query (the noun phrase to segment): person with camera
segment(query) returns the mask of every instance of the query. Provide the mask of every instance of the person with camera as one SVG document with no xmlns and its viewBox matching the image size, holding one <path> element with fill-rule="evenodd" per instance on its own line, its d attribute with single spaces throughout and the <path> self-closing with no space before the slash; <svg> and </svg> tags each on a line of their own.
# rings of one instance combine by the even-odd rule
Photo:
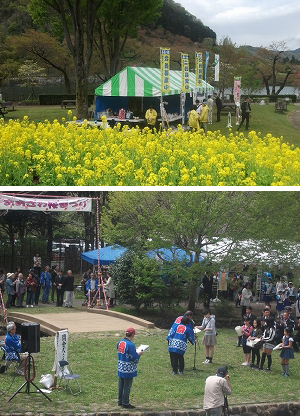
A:
<svg viewBox="0 0 300 416">
<path fill-rule="evenodd" d="M 227 405 L 227 395 L 230 395 L 232 392 L 232 387 L 230 383 L 230 378 L 227 367 L 219 367 L 215 376 L 210 376 L 206 379 L 204 396 L 203 407 L 206 411 L 206 416 L 221 416 L 223 409 L 224 405 Z"/>
</svg>

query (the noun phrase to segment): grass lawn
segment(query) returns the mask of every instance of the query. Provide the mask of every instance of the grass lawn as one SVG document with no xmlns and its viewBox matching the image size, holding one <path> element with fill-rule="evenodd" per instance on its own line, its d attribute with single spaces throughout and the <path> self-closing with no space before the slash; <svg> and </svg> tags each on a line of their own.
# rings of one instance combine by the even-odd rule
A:
<svg viewBox="0 0 300 416">
<path fill-rule="evenodd" d="M 205 380 L 209 375 L 213 375 L 219 366 L 228 365 L 234 393 L 229 398 L 229 406 L 244 403 L 257 403 L 299 401 L 299 354 L 295 354 L 295 359 L 290 361 L 290 378 L 283 378 L 278 350 L 273 352 L 272 373 L 259 372 L 240 365 L 244 360 L 242 348 L 236 348 L 236 335 L 234 329 L 218 329 L 218 343 L 212 365 L 204 365 L 205 350 L 201 343 L 202 335 L 196 347 L 196 367 L 198 371 L 193 370 L 195 349 L 190 344 L 185 355 L 185 374 L 181 376 L 172 376 L 166 339 L 167 330 L 156 328 L 137 331 L 134 341 L 136 345 L 149 344 L 151 349 L 142 356 L 138 365 L 138 376 L 134 381 L 131 393 L 131 403 L 137 406 L 137 411 L 147 410 L 202 409 L 202 404 Z M 43 409 L 43 413 L 68 413 L 73 414 L 81 412 L 119 411 L 117 404 L 117 357 L 116 344 L 124 334 L 112 331 L 105 333 L 71 334 L 69 338 L 68 357 L 75 372 L 81 375 L 80 381 L 83 392 L 77 396 L 71 396 L 68 392 L 55 390 L 49 395 L 53 401 L 49 402 L 42 395 L 17 394 L 10 404 L 7 399 L 24 383 L 24 378 L 20 376 L 14 377 L 12 370 L 0 375 L 0 388 L 4 393 L 1 397 L 1 411 L 4 413 L 13 411 L 14 413 L 31 411 L 35 413 Z M 39 383 L 40 376 L 51 372 L 54 359 L 54 337 L 42 337 L 41 342 L 41 351 L 35 358 L 37 376 L 35 380 L 36 384 L 42 387 Z"/>
<path fill-rule="evenodd" d="M 291 125 L 288 118 L 291 113 L 300 108 L 291 104 L 288 106 L 288 110 L 285 114 L 275 113 L 274 108 L 274 104 L 269 104 L 261 107 L 259 104 L 252 104 L 252 116 L 250 122 L 250 130 L 254 130 L 261 133 L 262 137 L 269 133 L 276 137 L 283 137 L 283 141 L 287 143 L 292 144 L 297 147 L 300 147 L 300 135 L 298 130 Z M 29 117 L 29 120 L 37 122 L 47 120 L 52 121 L 56 118 L 60 123 L 64 117 L 67 120 L 71 120 L 72 116 L 68 115 L 69 109 L 62 108 L 59 106 L 20 106 L 14 111 L 9 111 L 5 119 L 22 119 L 25 115 Z M 227 116 L 228 112 L 224 112 L 221 117 L 221 122 L 209 126 L 209 130 L 220 130 L 222 134 L 228 135 L 229 130 L 227 127 Z M 236 132 L 235 118 L 232 116 L 232 131 Z M 75 108 L 70 109 L 75 115 Z M 215 120 L 215 113 L 212 119 Z M 241 131 L 243 132 L 244 128 L 242 127 Z"/>
</svg>

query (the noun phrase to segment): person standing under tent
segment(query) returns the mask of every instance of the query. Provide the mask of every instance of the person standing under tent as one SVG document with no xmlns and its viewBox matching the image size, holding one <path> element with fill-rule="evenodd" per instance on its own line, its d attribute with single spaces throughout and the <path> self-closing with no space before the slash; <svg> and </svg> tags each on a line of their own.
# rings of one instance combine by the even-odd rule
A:
<svg viewBox="0 0 300 416">
<path fill-rule="evenodd" d="M 220 118 L 222 107 L 222 102 L 220 97 L 219 97 L 217 93 L 214 93 L 214 95 L 217 111 L 217 122 L 220 122 Z"/>
<path fill-rule="evenodd" d="M 97 303 L 96 299 L 95 298 L 96 295 L 98 290 L 98 279 L 95 278 L 95 274 L 92 272 L 91 274 L 90 272 L 90 277 L 87 282 L 86 284 L 87 294 L 90 298 L 90 303 L 91 305 Z"/>
<path fill-rule="evenodd" d="M 45 270 L 41 275 L 40 283 L 43 290 L 42 299 L 42 303 L 44 304 L 49 303 L 48 300 L 50 292 L 50 290 L 52 286 L 52 278 L 50 272 L 49 273 L 50 267 L 46 265 Z"/>
<path fill-rule="evenodd" d="M 208 95 L 207 103 L 208 107 L 208 124 L 212 124 L 213 107 L 213 98 L 212 100 L 211 95 Z"/>
<path fill-rule="evenodd" d="M 129 401 L 130 392 L 133 380 L 133 378 L 137 376 L 137 366 L 140 357 L 143 353 L 143 351 L 137 352 L 136 349 L 135 344 L 132 342 L 135 335 L 135 329 L 131 327 L 126 330 L 125 337 L 117 344 L 118 358 L 118 406 L 122 406 L 123 408 L 132 409 L 136 406 L 131 405 Z"/>
<path fill-rule="evenodd" d="M 245 131 L 246 129 L 247 131 L 249 127 L 249 123 L 251 112 L 251 107 L 249 102 L 249 98 L 247 95 L 241 105 L 242 118 L 238 128 L 237 130 L 239 130 L 243 124 L 246 119 Z"/>
<path fill-rule="evenodd" d="M 92 271 L 91 268 L 87 268 L 89 269 L 85 272 L 84 273 L 82 277 L 81 284 L 85 285 L 84 286 L 84 293 L 86 296 L 87 292 L 86 285 Z"/>
<path fill-rule="evenodd" d="M 150 108 L 146 111 L 145 115 L 146 123 L 147 121 L 147 126 L 152 129 L 156 126 L 157 113 L 155 109 L 151 106 L 148 107 Z"/>
<path fill-rule="evenodd" d="M 114 290 L 114 283 L 110 273 L 107 273 L 107 280 L 104 286 L 104 287 L 106 290 L 107 302 L 109 302 L 109 307 L 113 307 L 114 306 L 113 302 L 114 302 L 115 295 Z"/>
<path fill-rule="evenodd" d="M 67 275 L 65 279 L 64 286 L 66 296 L 65 299 L 65 307 L 73 308 L 74 292 L 74 277 L 72 273 L 72 270 L 68 270 Z"/>
</svg>

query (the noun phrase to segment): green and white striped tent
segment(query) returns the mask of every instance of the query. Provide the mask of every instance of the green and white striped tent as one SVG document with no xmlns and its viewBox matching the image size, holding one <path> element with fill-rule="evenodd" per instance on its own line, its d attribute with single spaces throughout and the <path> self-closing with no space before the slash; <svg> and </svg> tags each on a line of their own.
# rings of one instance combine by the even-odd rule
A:
<svg viewBox="0 0 300 416">
<path fill-rule="evenodd" d="M 159 68 L 137 67 L 126 67 L 112 78 L 95 89 L 95 96 L 118 97 L 158 97 L 168 95 L 177 95 L 181 93 L 181 88 L 182 82 L 181 71 L 174 70 L 170 70 L 170 91 L 166 93 L 161 91 L 161 72 Z M 190 72 L 189 75 L 191 93 L 197 89 L 195 84 L 196 78 L 194 73 Z M 202 80 L 202 90 L 207 94 L 213 94 L 213 87 Z"/>
</svg>

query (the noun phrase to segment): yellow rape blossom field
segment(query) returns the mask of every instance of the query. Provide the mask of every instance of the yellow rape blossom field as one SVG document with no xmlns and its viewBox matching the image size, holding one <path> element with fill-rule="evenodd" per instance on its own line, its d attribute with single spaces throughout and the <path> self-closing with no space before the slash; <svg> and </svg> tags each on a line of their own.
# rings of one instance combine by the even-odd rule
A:
<svg viewBox="0 0 300 416">
<path fill-rule="evenodd" d="M 284 143 L 281 137 L 273 137 L 270 133 L 263 137 L 258 132 L 252 131 L 247 134 L 229 132 L 224 136 L 220 131 L 208 132 L 207 136 L 200 132 L 185 131 L 180 125 L 178 129 L 152 133 L 147 127 L 143 130 L 136 128 L 131 129 L 118 125 L 113 128 L 101 129 L 84 123 L 82 126 L 57 121 L 36 123 L 31 121 L 25 116 L 23 120 L 11 120 L 6 123 L 0 120 L 0 185 L 27 186 L 32 185 L 55 186 L 95 186 L 99 185 L 120 186 L 289 186 L 300 185 L 300 149 Z"/>
</svg>

